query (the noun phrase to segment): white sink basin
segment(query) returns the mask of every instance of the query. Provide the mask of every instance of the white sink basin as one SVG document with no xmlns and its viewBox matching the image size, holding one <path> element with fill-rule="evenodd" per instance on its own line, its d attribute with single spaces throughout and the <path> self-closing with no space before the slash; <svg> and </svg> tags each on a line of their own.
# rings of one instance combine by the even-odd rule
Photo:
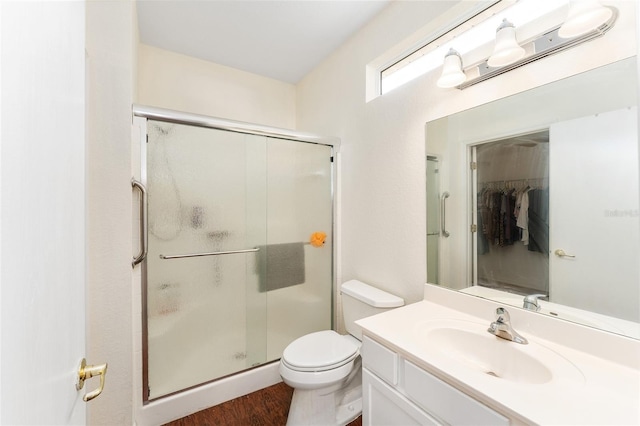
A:
<svg viewBox="0 0 640 426">
<path fill-rule="evenodd" d="M 566 380 L 582 382 L 584 378 L 581 372 L 568 360 L 555 352 L 529 339 L 529 344 L 525 345 L 499 338 L 487 332 L 488 324 L 449 319 L 445 320 L 424 321 L 416 324 L 414 331 L 419 347 L 437 362 L 445 364 L 450 368 L 461 368 L 473 373 L 486 376 L 488 380 L 500 380 L 526 384 L 541 384 L 553 381 L 562 381 Z"/>
</svg>

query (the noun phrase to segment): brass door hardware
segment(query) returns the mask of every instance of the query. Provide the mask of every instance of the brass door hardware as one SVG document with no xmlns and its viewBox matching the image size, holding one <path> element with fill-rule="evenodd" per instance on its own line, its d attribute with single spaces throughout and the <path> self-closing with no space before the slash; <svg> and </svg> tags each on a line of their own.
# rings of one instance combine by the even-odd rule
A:
<svg viewBox="0 0 640 426">
<path fill-rule="evenodd" d="M 562 249 L 556 249 L 554 253 L 555 255 L 562 258 L 566 257 L 567 258 L 574 258 L 577 256 L 568 254 Z"/>
<path fill-rule="evenodd" d="M 93 365 L 86 365 L 86 359 L 83 358 L 78 372 L 78 380 L 76 384 L 76 389 L 79 390 L 83 388 L 85 380 L 100 375 L 100 383 L 98 388 L 84 395 L 83 400 L 87 402 L 95 398 L 101 394 L 104 388 L 105 381 L 105 377 L 107 370 L 107 364 Z"/>
</svg>

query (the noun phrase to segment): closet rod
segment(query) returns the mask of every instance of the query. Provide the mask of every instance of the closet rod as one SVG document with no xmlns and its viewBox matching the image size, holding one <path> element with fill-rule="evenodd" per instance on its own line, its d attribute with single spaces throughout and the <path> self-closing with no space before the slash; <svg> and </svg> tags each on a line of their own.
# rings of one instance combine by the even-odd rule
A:
<svg viewBox="0 0 640 426">
<path fill-rule="evenodd" d="M 523 179 L 503 180 L 489 181 L 483 182 L 479 182 L 479 186 L 495 185 L 498 184 L 507 185 L 521 183 L 532 183 L 537 184 L 544 183 L 548 184 L 548 177 L 544 177 L 542 178 L 533 178 Z"/>
<path fill-rule="evenodd" d="M 535 178 L 515 179 L 501 180 L 480 182 L 483 183 L 493 183 L 512 182 L 520 182 L 533 181 L 548 180 L 548 177 L 543 177 L 539 178 Z"/>
</svg>

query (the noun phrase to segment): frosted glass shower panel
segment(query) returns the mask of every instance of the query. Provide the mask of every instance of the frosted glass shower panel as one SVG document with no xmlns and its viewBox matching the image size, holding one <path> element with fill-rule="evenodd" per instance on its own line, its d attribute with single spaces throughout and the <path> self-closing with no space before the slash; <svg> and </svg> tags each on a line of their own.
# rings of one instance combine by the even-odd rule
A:
<svg viewBox="0 0 640 426">
<path fill-rule="evenodd" d="M 170 123 L 148 121 L 147 165 L 148 210 L 147 307 L 148 353 L 147 360 L 149 399 L 156 398 L 249 368 L 266 361 L 266 294 L 258 291 L 261 268 L 256 251 L 215 255 L 211 253 L 257 249 L 266 245 L 266 137 Z"/>
<path fill-rule="evenodd" d="M 168 395 L 279 359 L 287 344 L 304 334 L 332 328 L 333 241 L 332 146 L 176 123 L 148 120 L 142 177 L 148 188 L 148 255 L 143 267 L 146 344 L 144 351 L 146 401 Z"/>
<path fill-rule="evenodd" d="M 267 225 L 268 233 L 266 253 L 267 265 L 267 316 L 269 325 L 267 329 L 267 359 L 279 359 L 284 349 L 290 342 L 307 333 L 331 328 L 332 262 L 332 148 L 328 146 L 269 138 L 267 149 Z M 324 245 L 317 247 L 309 243 L 313 233 L 323 233 L 327 235 Z"/>
</svg>

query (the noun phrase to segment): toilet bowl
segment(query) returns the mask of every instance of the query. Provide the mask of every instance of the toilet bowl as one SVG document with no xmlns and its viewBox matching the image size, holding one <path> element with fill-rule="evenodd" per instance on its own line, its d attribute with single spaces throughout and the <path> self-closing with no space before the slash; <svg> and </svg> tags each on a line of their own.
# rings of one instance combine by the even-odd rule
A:
<svg viewBox="0 0 640 426">
<path fill-rule="evenodd" d="M 280 365 L 280 373 L 286 383 L 297 389 L 313 389 L 330 386 L 341 381 L 348 376 L 352 369 L 356 358 L 359 354 L 360 342 L 351 336 L 342 336 L 332 330 L 326 330 L 305 335 L 288 345 L 283 354 Z"/>
<path fill-rule="evenodd" d="M 341 335 L 332 330 L 327 330 L 310 333 L 295 340 L 286 347 L 281 358 L 279 371 L 283 381 L 294 389 L 287 425 L 345 425 L 360 415 L 362 408 L 362 387 L 360 349 L 362 337 L 361 330 L 355 323 L 356 320 L 403 305 L 404 301 L 400 298 L 356 280 L 344 282 L 341 288 L 345 326 L 349 334 Z"/>
</svg>

